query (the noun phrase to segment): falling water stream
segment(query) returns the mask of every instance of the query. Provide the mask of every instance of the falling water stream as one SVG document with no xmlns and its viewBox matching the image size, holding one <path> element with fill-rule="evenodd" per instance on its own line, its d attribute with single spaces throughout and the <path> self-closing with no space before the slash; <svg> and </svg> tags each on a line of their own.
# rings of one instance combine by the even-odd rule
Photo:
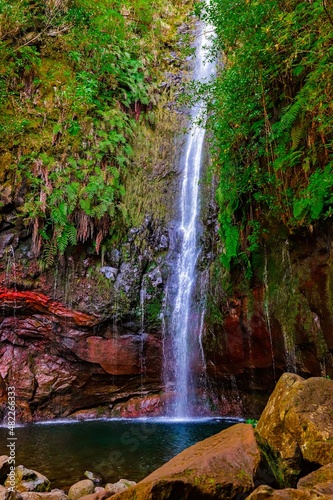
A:
<svg viewBox="0 0 333 500">
<path fill-rule="evenodd" d="M 196 103 L 190 111 L 190 116 L 193 126 L 186 136 L 185 145 L 180 160 L 180 169 L 182 174 L 179 204 L 179 217 L 175 229 L 177 244 L 177 251 L 173 263 L 173 271 L 171 279 L 173 283 L 173 292 L 170 306 L 171 312 L 167 330 L 170 340 L 166 362 L 174 367 L 170 376 L 170 369 L 165 370 L 166 376 L 166 385 L 171 384 L 175 395 L 173 403 L 169 413 L 176 417 L 186 417 L 192 415 L 192 404 L 190 393 L 193 389 L 190 373 L 191 361 L 194 349 L 200 350 L 200 342 L 194 342 L 192 335 L 200 336 L 198 329 L 203 322 L 200 318 L 195 326 L 193 306 L 193 293 L 196 282 L 196 266 L 200 250 L 199 238 L 200 234 L 200 179 L 202 167 L 205 138 L 204 110 L 204 101 Z M 200 26 L 196 39 L 196 56 L 194 64 L 193 79 L 202 82 L 207 81 L 215 72 L 215 63 L 208 60 L 208 51 L 212 41 L 211 28 Z"/>
</svg>

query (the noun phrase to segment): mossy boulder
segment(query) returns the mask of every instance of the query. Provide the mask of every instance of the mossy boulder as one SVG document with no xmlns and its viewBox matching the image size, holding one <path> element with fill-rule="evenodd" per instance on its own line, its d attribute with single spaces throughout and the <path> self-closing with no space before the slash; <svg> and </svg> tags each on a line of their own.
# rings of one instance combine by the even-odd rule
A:
<svg viewBox="0 0 333 500">
<path fill-rule="evenodd" d="M 80 498 L 94 493 L 94 489 L 95 487 L 93 481 L 89 479 L 85 479 L 78 482 L 72 485 L 69 490 L 68 495 L 68 499 L 71 500 L 76 500 Z"/>
<path fill-rule="evenodd" d="M 255 476 L 260 465 L 260 452 L 256 443 L 252 426 L 248 424 L 237 424 L 225 430 L 188 448 L 165 464 L 135 486 L 114 496 L 112 500 L 132 500 L 136 499 L 145 500 L 186 499 L 196 500 L 203 499 L 207 500 L 214 499 L 233 499 L 250 492 L 254 487 Z"/>
<path fill-rule="evenodd" d="M 331 463 L 321 467 L 315 471 L 300 479 L 297 484 L 297 488 L 301 490 L 308 490 L 310 489 L 316 492 L 323 494 L 329 494 L 333 497 L 333 463 Z"/>
<path fill-rule="evenodd" d="M 250 496 L 246 497 L 246 500 L 264 500 L 268 499 L 273 500 L 327 500 L 332 499 L 332 495 L 319 494 L 314 491 L 300 490 L 291 488 L 287 488 L 282 490 L 276 490 L 272 488 L 265 485 L 262 485 L 257 488 Z"/>
<path fill-rule="evenodd" d="M 22 492 L 21 494 L 22 500 L 67 500 L 67 496 L 64 491 L 58 489 L 54 489 L 49 492 L 31 492 L 33 491 L 26 492 Z"/>
<path fill-rule="evenodd" d="M 285 373 L 278 382 L 264 410 L 256 428 L 257 439 L 274 473 L 277 480 L 282 487 L 295 486 L 299 478 L 305 471 L 314 470 L 320 466 L 333 462 L 333 381 L 321 378 L 311 378 L 307 380 L 295 374 Z"/>
<path fill-rule="evenodd" d="M 15 490 L 18 492 L 25 492 L 29 491 L 40 492 L 46 492 L 50 491 L 50 482 L 45 476 L 34 470 L 28 469 L 21 465 L 15 468 Z M 10 487 L 12 486 L 10 478 L 8 477 L 5 483 L 5 487 Z"/>
</svg>

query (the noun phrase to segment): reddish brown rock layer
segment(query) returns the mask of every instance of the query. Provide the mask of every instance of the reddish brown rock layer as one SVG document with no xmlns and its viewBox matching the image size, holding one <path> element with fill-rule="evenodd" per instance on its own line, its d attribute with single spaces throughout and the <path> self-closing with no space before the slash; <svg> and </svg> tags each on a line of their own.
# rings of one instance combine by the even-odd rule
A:
<svg viewBox="0 0 333 500">
<path fill-rule="evenodd" d="M 70 310 L 60 303 L 52 300 L 46 296 L 40 293 L 26 291 L 22 292 L 5 289 L 0 289 L 0 302 L 3 311 L 7 309 L 10 311 L 19 312 L 20 314 L 25 313 L 36 314 L 40 313 L 48 315 L 52 315 L 58 318 L 65 319 L 68 324 L 73 324 L 81 326 L 93 326 L 99 323 L 99 318 L 95 315 L 90 315 L 77 311 Z"/>
<path fill-rule="evenodd" d="M 214 284 L 212 301 L 218 309 L 218 314 L 207 319 L 208 323 L 203 343 L 206 356 L 208 374 L 213 382 L 214 391 L 216 396 L 215 403 L 221 412 L 233 402 L 232 406 L 239 402 L 240 414 L 259 417 L 267 400 L 281 374 L 287 371 L 297 373 L 306 378 L 313 376 L 333 377 L 333 263 L 331 229 L 325 236 L 312 234 L 282 237 L 273 235 L 274 227 L 267 236 L 266 246 L 253 267 L 254 275 L 251 281 L 247 282 L 247 290 L 239 269 L 235 269 L 231 276 L 231 283 L 228 293 L 221 293 L 221 283 Z"/>
<path fill-rule="evenodd" d="M 68 416 L 76 412 L 89 409 L 92 415 L 112 415 L 113 408 L 120 402 L 124 402 L 141 393 L 149 395 L 160 390 L 160 374 L 161 342 L 159 334 L 137 334 L 116 329 L 99 321 L 96 315 L 91 315 L 71 310 L 60 303 L 51 300 L 43 294 L 31 292 L 19 292 L 1 289 L 0 298 L 2 305 L 0 312 L 0 400 L 3 415 L 6 407 L 6 386 L 14 386 L 16 391 L 17 418 L 23 421 Z M 142 413 L 149 411 L 149 405 L 143 405 Z"/>
</svg>

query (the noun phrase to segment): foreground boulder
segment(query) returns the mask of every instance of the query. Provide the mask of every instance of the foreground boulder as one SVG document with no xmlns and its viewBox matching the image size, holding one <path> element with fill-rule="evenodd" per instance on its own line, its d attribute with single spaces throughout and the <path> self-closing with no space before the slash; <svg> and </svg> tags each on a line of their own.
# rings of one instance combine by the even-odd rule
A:
<svg viewBox="0 0 333 500">
<path fill-rule="evenodd" d="M 306 380 L 295 374 L 285 373 L 278 382 L 269 400 L 256 428 L 257 439 L 271 467 L 280 486 L 284 487 L 288 486 L 295 487 L 300 476 L 304 475 L 305 471 L 314 470 L 320 466 L 333 462 L 333 420 L 332 416 L 333 402 L 333 381 L 321 378 L 311 378 Z"/>
<path fill-rule="evenodd" d="M 281 490 L 276 490 L 270 487 L 265 485 L 266 486 L 259 486 L 250 496 L 246 497 L 246 500 L 264 500 L 268 499 L 273 500 L 332 500 L 333 497 L 330 495 L 322 494 L 312 490 L 311 491 L 288 488 Z"/>
<path fill-rule="evenodd" d="M 260 452 L 256 443 L 252 426 L 248 424 L 237 424 L 188 448 L 165 464 L 135 486 L 112 497 L 112 500 L 165 500 L 170 499 L 185 500 L 235 499 L 238 495 L 251 492 L 254 487 L 254 481 L 260 462 Z"/>
<path fill-rule="evenodd" d="M 304 490 L 311 490 L 318 493 L 322 494 L 331 495 L 333 499 L 333 463 L 324 466 L 302 478 L 298 481 L 297 485 L 297 489 Z"/>
<path fill-rule="evenodd" d="M 72 485 L 69 490 L 68 495 L 68 499 L 71 500 L 76 500 L 80 498 L 94 493 L 94 487 L 95 489 L 94 483 L 93 481 L 89 479 L 85 479 L 78 482 Z"/>
<path fill-rule="evenodd" d="M 106 484 L 105 489 L 106 490 L 110 493 L 110 496 L 121 492 L 126 490 L 131 487 L 136 485 L 136 482 L 127 480 L 125 479 L 121 479 L 116 483 L 110 483 Z"/>
<path fill-rule="evenodd" d="M 22 500 L 67 500 L 67 496 L 64 491 L 58 489 L 54 489 L 49 492 L 43 492 L 45 493 L 37 492 L 31 492 L 33 491 L 26 492 L 22 492 L 21 495 Z"/>
<path fill-rule="evenodd" d="M 44 476 L 38 472 L 30 469 L 25 468 L 25 467 L 21 465 L 15 468 L 15 488 L 16 492 L 25 492 L 29 491 L 42 492 L 46 492 L 50 491 L 50 481 Z M 12 486 L 9 475 L 5 483 L 5 487 L 9 487 Z"/>
</svg>

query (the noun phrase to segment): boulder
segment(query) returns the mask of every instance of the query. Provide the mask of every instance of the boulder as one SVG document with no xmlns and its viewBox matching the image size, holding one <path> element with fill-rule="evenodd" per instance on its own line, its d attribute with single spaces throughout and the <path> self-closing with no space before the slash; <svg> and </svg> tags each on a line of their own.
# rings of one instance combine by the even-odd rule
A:
<svg viewBox="0 0 333 500">
<path fill-rule="evenodd" d="M 105 489 L 106 490 L 112 494 L 120 493 L 120 492 L 124 491 L 129 488 L 136 485 L 137 483 L 133 481 L 131 481 L 124 479 L 120 479 L 117 483 L 113 483 L 113 484 L 110 483 L 106 484 Z"/>
<path fill-rule="evenodd" d="M 104 489 L 103 490 L 103 491 L 96 492 L 96 491 L 92 494 L 86 495 L 80 498 L 80 500 L 106 500 L 106 499 L 114 496 L 115 495 L 111 492 Z"/>
<path fill-rule="evenodd" d="M 256 431 L 258 441 L 281 487 L 292 487 L 296 486 L 297 481 L 304 471 L 311 469 L 333 462 L 333 421 L 331 412 L 333 407 L 333 381 L 322 378 L 311 378 L 306 380 L 295 374 L 285 373 L 279 380 L 259 420 Z"/>
<path fill-rule="evenodd" d="M 103 480 L 103 479 L 100 475 L 90 471 L 85 471 L 83 475 L 92 481 L 93 481 L 95 485 L 99 485 L 102 484 Z"/>
<path fill-rule="evenodd" d="M 200 499 L 237 499 L 238 495 L 251 492 L 254 487 L 254 479 L 260 463 L 260 452 L 256 443 L 253 429 L 250 424 L 237 424 L 188 448 L 165 464 L 135 486 L 115 495 L 112 500 L 132 500 L 137 499 L 144 500 L 189 499 L 193 500 Z"/>
<path fill-rule="evenodd" d="M 0 488 L 0 500 L 22 500 L 22 494 L 16 491 L 11 491 L 1 485 Z"/>
<path fill-rule="evenodd" d="M 78 482 L 72 485 L 69 490 L 68 495 L 68 499 L 71 500 L 76 500 L 82 497 L 93 494 L 95 486 L 92 480 L 88 479 L 86 479 Z"/>
<path fill-rule="evenodd" d="M 25 492 L 29 491 L 38 492 L 46 492 L 50 491 L 50 481 L 44 476 L 38 472 L 30 469 L 25 468 L 25 467 L 21 465 L 15 468 L 15 490 L 19 492 Z M 5 483 L 5 487 L 11 487 L 11 482 L 10 477 L 8 477 Z"/>
<path fill-rule="evenodd" d="M 64 491 L 58 489 L 54 489 L 49 492 L 43 492 L 45 493 L 37 492 L 31 492 L 33 491 L 26 492 L 22 492 L 21 495 L 23 500 L 67 500 L 67 496 Z"/>
<path fill-rule="evenodd" d="M 331 496 L 323 495 L 319 495 L 309 491 L 301 491 L 296 489 L 290 488 L 279 490 L 275 490 L 267 486 L 259 486 L 254 492 L 245 499 L 248 500 L 263 500 L 267 499 L 276 500 L 328 500 L 333 498 Z"/>
<path fill-rule="evenodd" d="M 5 481 L 10 470 L 10 467 L 9 458 L 7 455 L 4 455 L 0 456 L 0 482 L 1 486 Z"/>
<path fill-rule="evenodd" d="M 267 485 L 261 485 L 255 489 L 247 498 L 246 496 L 246 500 L 264 500 L 271 497 L 275 490 L 271 487 Z"/>
<path fill-rule="evenodd" d="M 321 467 L 315 471 L 300 479 L 297 484 L 297 488 L 301 490 L 311 490 L 315 491 L 319 493 L 329 494 L 333 496 L 333 463 Z"/>
</svg>

